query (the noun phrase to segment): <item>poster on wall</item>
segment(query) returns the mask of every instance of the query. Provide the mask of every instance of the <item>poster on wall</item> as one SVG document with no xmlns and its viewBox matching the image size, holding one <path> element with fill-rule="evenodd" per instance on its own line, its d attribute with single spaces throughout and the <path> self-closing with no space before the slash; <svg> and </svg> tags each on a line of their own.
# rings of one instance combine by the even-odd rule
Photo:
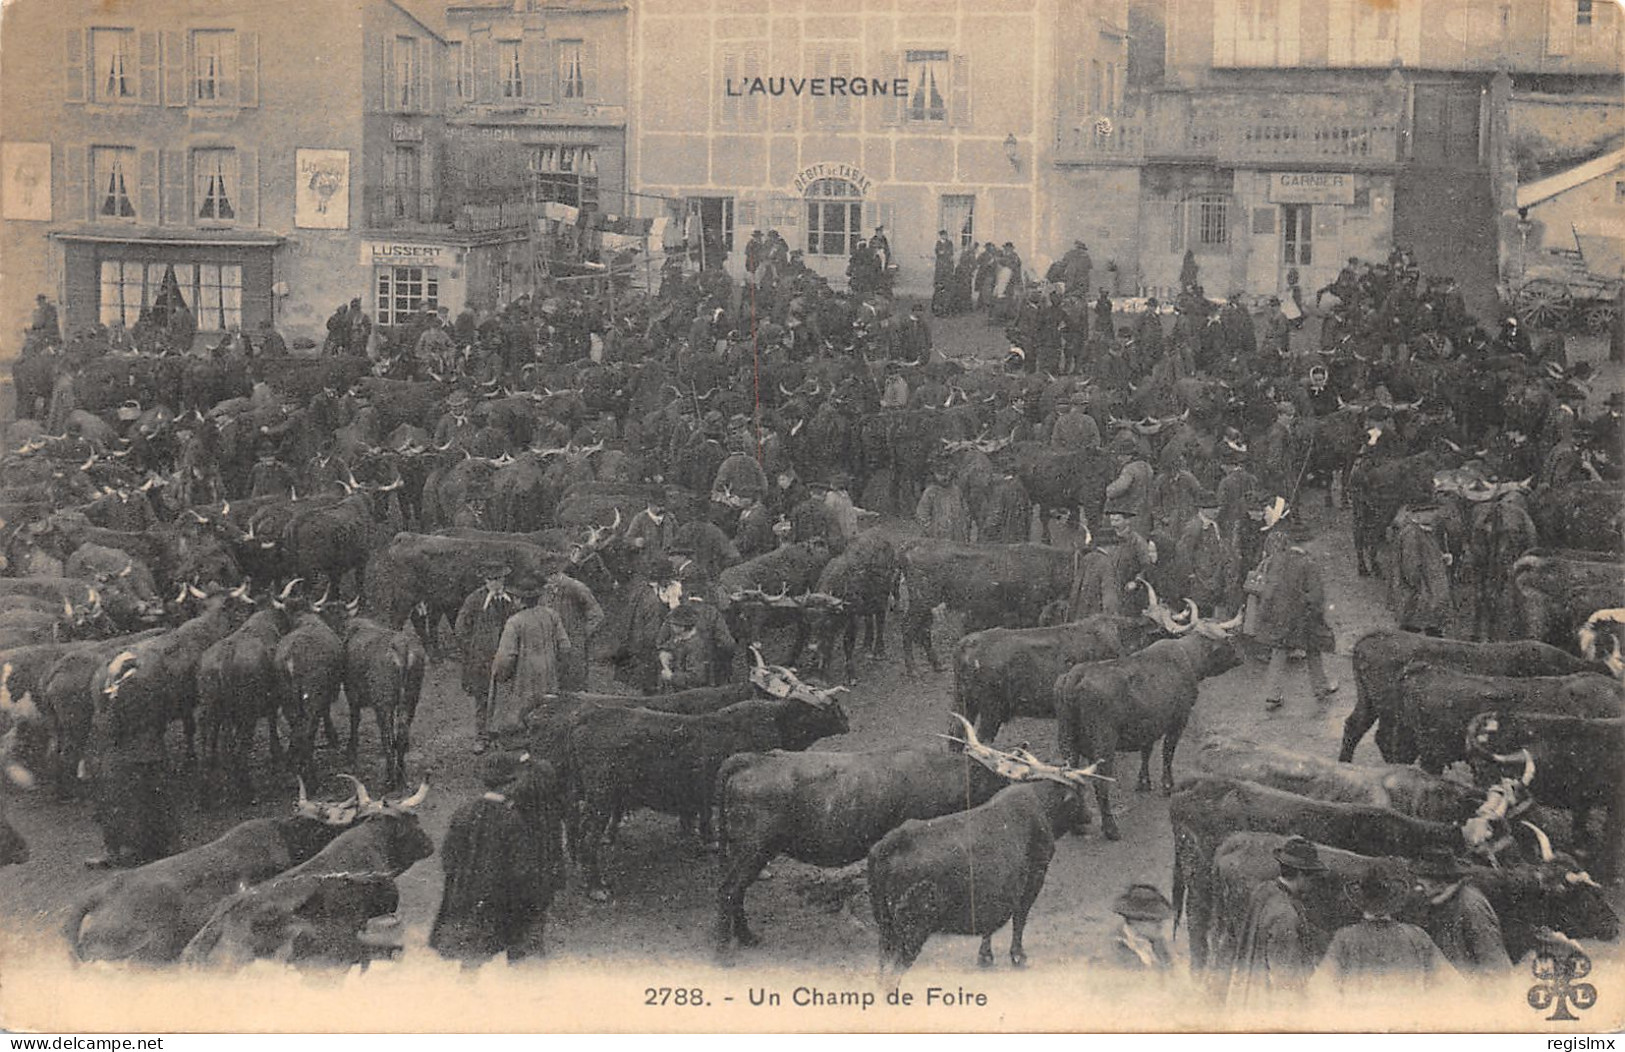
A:
<svg viewBox="0 0 1625 1052">
<path fill-rule="evenodd" d="M 0 198 L 0 213 L 6 220 L 50 221 L 52 217 L 51 148 L 50 143 L 27 143 L 14 142 L 4 144 L 0 159 L 3 164 L 3 194 Z"/>
<path fill-rule="evenodd" d="M 298 149 L 296 153 L 295 210 L 295 225 L 300 228 L 319 229 L 346 229 L 349 224 L 348 210 L 350 189 L 349 154 L 348 150 L 312 149 Z"/>
</svg>

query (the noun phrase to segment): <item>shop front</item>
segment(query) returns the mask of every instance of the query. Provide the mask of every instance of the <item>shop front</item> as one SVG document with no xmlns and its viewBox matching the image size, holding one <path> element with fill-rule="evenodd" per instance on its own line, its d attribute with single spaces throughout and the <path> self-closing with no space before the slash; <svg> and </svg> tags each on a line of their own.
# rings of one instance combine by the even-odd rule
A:
<svg viewBox="0 0 1625 1052">
<path fill-rule="evenodd" d="M 487 314 L 533 286 L 530 275 L 530 247 L 525 231 L 503 231 L 481 236 L 452 236 L 444 240 L 427 240 L 424 235 L 414 235 L 414 240 L 365 238 L 361 241 L 360 262 L 366 269 L 371 298 L 368 308 L 378 326 L 385 328 L 408 323 L 414 315 L 444 307 L 454 317 L 466 308 Z"/>
<path fill-rule="evenodd" d="M 176 290 L 196 320 L 199 340 L 214 340 L 234 329 L 252 333 L 269 321 L 274 322 L 273 254 L 284 239 L 275 235 L 241 232 L 220 236 L 185 237 L 170 231 L 108 233 L 67 230 L 52 235 L 63 247 L 65 320 L 71 331 L 99 323 L 133 329 L 166 287 Z"/>
</svg>

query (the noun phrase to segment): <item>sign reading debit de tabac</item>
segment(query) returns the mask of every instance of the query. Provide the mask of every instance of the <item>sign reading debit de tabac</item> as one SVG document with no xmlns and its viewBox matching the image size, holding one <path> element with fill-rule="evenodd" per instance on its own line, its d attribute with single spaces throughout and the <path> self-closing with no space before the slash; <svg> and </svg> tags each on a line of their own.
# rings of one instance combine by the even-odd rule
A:
<svg viewBox="0 0 1625 1052">
<path fill-rule="evenodd" d="M 1270 173 L 1269 200 L 1273 203 L 1293 204 L 1298 203 L 1351 205 L 1354 201 L 1355 182 L 1352 174 L 1344 173 L 1306 172 Z"/>
<path fill-rule="evenodd" d="M 404 265 L 433 266 L 449 262 L 449 248 L 443 245 L 372 240 L 365 240 L 361 242 L 360 261 L 363 265 Z"/>
</svg>

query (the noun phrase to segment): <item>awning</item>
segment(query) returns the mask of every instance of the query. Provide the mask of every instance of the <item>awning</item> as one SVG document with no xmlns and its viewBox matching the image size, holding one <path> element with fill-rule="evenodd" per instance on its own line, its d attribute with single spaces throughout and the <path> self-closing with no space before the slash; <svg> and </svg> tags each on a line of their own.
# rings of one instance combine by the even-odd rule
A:
<svg viewBox="0 0 1625 1052">
<path fill-rule="evenodd" d="M 50 237 L 61 241 L 130 244 L 183 247 L 245 247 L 274 248 L 287 240 L 280 235 L 254 230 L 140 227 L 105 224 L 80 224 L 52 231 Z"/>
</svg>

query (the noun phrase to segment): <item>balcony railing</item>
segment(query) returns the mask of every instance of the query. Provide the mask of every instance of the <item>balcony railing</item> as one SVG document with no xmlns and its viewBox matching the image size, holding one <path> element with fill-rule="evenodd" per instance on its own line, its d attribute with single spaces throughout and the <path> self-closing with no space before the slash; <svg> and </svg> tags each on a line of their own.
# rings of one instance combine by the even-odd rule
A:
<svg viewBox="0 0 1625 1052">
<path fill-rule="evenodd" d="M 1398 121 L 1386 117 L 1243 119 L 1209 122 L 1170 114 L 1158 117 L 1130 117 L 1110 122 L 1085 123 L 1080 127 L 1061 127 L 1055 159 L 1061 164 L 1134 164 L 1150 159 L 1191 159 L 1226 164 L 1253 162 L 1336 163 L 1356 167 L 1396 164 L 1400 157 Z"/>
<path fill-rule="evenodd" d="M 538 215 L 539 209 L 527 200 L 475 204 L 458 202 L 428 191 L 414 191 L 385 187 L 365 192 L 367 224 L 370 229 L 481 232 L 524 228 Z"/>
</svg>

